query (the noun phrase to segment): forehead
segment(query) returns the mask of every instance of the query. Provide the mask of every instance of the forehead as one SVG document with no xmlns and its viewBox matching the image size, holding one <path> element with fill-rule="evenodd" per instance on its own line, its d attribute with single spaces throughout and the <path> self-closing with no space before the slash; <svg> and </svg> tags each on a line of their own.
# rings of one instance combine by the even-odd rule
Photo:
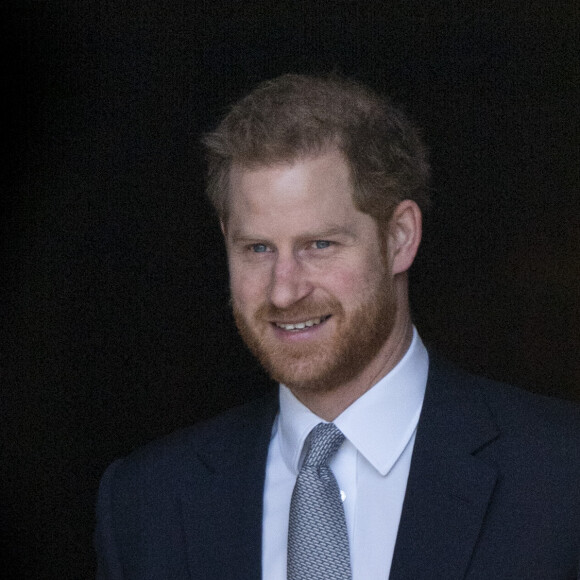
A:
<svg viewBox="0 0 580 580">
<path fill-rule="evenodd" d="M 291 162 L 253 167 L 234 165 L 231 170 L 228 230 L 241 234 L 262 232 L 272 236 L 277 234 L 322 231 L 328 229 L 346 228 L 351 229 L 362 221 L 368 221 L 371 217 L 361 212 L 355 207 L 349 167 L 340 152 L 335 151 L 312 157 L 301 158 Z"/>
<path fill-rule="evenodd" d="M 229 198 L 230 206 L 236 206 L 242 203 L 251 201 L 257 205 L 284 202 L 292 203 L 298 201 L 306 203 L 318 199 L 327 198 L 342 202 L 352 199 L 353 188 L 349 166 L 341 152 L 337 149 L 314 156 L 306 156 L 276 163 L 249 166 L 235 163 L 231 167 L 229 177 Z"/>
</svg>

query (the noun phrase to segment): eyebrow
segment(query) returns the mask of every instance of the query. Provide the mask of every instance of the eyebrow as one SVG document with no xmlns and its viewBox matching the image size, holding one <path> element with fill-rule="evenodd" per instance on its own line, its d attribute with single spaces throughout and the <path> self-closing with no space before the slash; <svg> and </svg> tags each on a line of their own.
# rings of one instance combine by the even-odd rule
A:
<svg viewBox="0 0 580 580">
<path fill-rule="evenodd" d="M 313 231 L 312 233 L 307 232 L 299 237 L 301 238 L 314 239 L 324 239 L 328 237 L 341 236 L 345 236 L 350 238 L 354 238 L 355 234 L 350 228 L 342 226 L 332 226 L 322 230 Z"/>
<path fill-rule="evenodd" d="M 340 236 L 344 236 L 350 239 L 357 238 L 353 230 L 347 227 L 341 226 L 331 226 L 321 230 L 315 230 L 311 232 L 306 232 L 297 236 L 297 240 L 322 240 L 329 237 Z M 248 234 L 240 230 L 233 232 L 232 239 L 234 243 L 249 242 L 268 241 L 270 239 L 266 236 L 254 235 Z"/>
</svg>

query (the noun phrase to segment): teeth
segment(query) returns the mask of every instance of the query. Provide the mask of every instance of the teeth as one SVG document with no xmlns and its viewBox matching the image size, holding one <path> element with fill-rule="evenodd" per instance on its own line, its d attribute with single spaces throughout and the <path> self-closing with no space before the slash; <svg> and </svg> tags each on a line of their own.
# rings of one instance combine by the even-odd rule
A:
<svg viewBox="0 0 580 580">
<path fill-rule="evenodd" d="M 298 330 L 303 329 L 306 327 L 311 327 L 319 324 L 326 318 L 315 318 L 303 322 L 292 324 L 286 324 L 276 323 L 276 326 L 282 329 L 287 330 Z"/>
</svg>

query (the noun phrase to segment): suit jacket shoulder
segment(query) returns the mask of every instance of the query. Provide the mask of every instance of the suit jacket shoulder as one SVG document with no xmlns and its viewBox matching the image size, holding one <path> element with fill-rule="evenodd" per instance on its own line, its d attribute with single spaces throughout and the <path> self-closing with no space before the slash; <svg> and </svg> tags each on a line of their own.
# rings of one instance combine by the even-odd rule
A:
<svg viewBox="0 0 580 580">
<path fill-rule="evenodd" d="M 277 409 L 277 399 L 272 395 L 227 412 L 211 420 L 180 431 L 152 443 L 113 463 L 102 478 L 97 509 L 97 527 L 95 537 L 98 560 L 98 577 L 105 579 L 178 579 L 192 577 L 223 578 L 260 578 L 261 525 L 263 477 L 272 425 Z"/>
<path fill-rule="evenodd" d="M 576 404 L 538 396 L 516 388 L 471 375 L 455 369 L 435 357 L 431 357 L 428 383 L 421 417 L 419 423 L 392 569 L 391 578 L 576 578 L 580 548 L 580 415 Z"/>
<path fill-rule="evenodd" d="M 122 459 L 123 470 L 130 477 L 133 471 L 145 470 L 156 473 L 169 471 L 174 475 L 184 470 L 184 465 L 190 461 L 202 461 L 210 471 L 214 469 L 214 458 L 217 467 L 222 466 L 224 461 L 235 460 L 240 454 L 247 453 L 251 441 L 262 439 L 266 433 L 270 438 L 270 431 L 277 409 L 277 399 L 273 393 L 226 411 L 210 419 L 176 431 L 166 436 L 151 442 L 137 449 Z"/>
</svg>

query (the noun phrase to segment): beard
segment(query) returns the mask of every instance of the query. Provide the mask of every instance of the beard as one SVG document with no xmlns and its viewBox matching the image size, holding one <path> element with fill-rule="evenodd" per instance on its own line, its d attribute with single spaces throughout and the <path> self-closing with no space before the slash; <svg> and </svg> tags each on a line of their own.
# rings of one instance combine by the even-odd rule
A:
<svg viewBox="0 0 580 580">
<path fill-rule="evenodd" d="M 391 333 L 396 313 L 396 304 L 393 288 L 386 277 L 376 287 L 368 289 L 364 298 L 351 313 L 347 314 L 342 305 L 336 298 L 319 301 L 300 302 L 287 309 L 280 309 L 268 303 L 259 307 L 250 320 L 233 301 L 233 313 L 238 330 L 245 343 L 273 380 L 284 384 L 293 390 L 329 391 L 337 388 L 353 379 L 363 371 L 378 353 Z M 269 321 L 274 319 L 291 320 L 306 320 L 317 317 L 330 312 L 336 325 L 333 336 L 318 340 L 292 344 L 282 343 L 273 336 Z"/>
</svg>

